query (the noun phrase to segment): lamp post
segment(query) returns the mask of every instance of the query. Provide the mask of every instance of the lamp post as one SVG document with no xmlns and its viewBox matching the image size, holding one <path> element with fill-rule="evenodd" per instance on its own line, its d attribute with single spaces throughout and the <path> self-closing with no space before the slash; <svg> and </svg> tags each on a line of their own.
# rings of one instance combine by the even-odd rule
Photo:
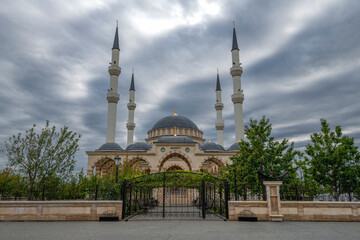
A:
<svg viewBox="0 0 360 240">
<path fill-rule="evenodd" d="M 115 158 L 116 172 L 116 184 L 118 181 L 118 169 L 120 162 L 121 158 L 117 155 Z"/>
</svg>

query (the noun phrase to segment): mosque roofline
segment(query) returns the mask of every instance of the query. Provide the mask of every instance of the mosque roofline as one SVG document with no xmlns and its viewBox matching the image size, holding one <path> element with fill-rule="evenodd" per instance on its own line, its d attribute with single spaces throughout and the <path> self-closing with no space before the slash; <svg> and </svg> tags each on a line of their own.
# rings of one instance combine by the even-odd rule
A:
<svg viewBox="0 0 360 240">
<path fill-rule="evenodd" d="M 197 142 L 193 142 L 192 144 L 192 142 L 180 143 L 171 143 L 165 142 L 167 143 L 162 142 L 158 143 L 159 142 L 153 142 L 153 146 L 154 145 L 160 146 L 158 145 L 165 146 L 179 145 L 184 146 L 191 145 L 195 145 L 199 144 Z"/>
<path fill-rule="evenodd" d="M 121 156 L 132 155 L 139 155 L 140 152 L 141 154 L 142 155 L 156 155 L 156 153 L 152 152 L 142 152 L 128 151 L 130 152 L 124 151 L 119 152 L 111 151 L 86 151 L 85 153 L 88 155 L 103 155 L 112 156 L 117 155 Z"/>
</svg>

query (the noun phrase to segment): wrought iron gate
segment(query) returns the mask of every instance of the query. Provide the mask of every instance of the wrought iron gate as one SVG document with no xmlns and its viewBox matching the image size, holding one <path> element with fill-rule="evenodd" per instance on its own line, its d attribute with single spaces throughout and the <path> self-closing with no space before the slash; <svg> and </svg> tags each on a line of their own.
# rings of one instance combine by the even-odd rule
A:
<svg viewBox="0 0 360 240">
<path fill-rule="evenodd" d="M 127 180 L 122 183 L 122 188 L 123 212 L 122 217 L 126 220 L 133 217 L 150 219 L 155 218 L 195 219 L 216 218 L 220 217 L 226 220 L 228 217 L 228 210 L 229 190 L 227 181 L 212 175 L 206 174 L 186 172 L 162 172 L 147 175 Z"/>
</svg>

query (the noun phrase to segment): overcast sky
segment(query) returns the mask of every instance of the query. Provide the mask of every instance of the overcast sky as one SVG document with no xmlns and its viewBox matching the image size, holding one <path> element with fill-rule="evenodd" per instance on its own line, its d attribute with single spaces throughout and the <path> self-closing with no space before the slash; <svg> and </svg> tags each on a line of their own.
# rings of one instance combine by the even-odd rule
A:
<svg viewBox="0 0 360 240">
<path fill-rule="evenodd" d="M 105 143 L 107 107 L 106 93 L 109 86 L 108 69 L 117 18 L 119 22 L 120 64 L 122 72 L 119 78 L 119 89 L 120 99 L 117 110 L 116 142 L 125 148 L 127 130 L 125 125 L 128 117 L 127 103 L 131 76 L 131 68 L 135 68 L 136 101 L 135 120 L 135 141 L 146 138 L 148 132 L 159 118 L 173 114 L 175 106 L 178 114 L 190 118 L 204 133 L 204 138 L 216 141 L 215 85 L 216 81 L 216 68 L 219 68 L 224 108 L 224 140 L 226 148 L 235 142 L 233 105 L 231 101 L 232 79 L 229 71 L 231 64 L 232 21 L 235 20 L 240 56 L 243 68 L 242 85 L 245 96 L 243 107 L 245 125 L 252 118 L 259 119 L 264 115 L 269 118 L 273 126 L 273 135 L 279 140 L 287 138 L 295 142 L 297 148 L 302 149 L 309 141 L 311 133 L 320 131 L 320 118 L 326 118 L 332 128 L 336 125 L 341 125 L 344 133 L 354 138 L 358 146 L 360 141 L 360 1 L 347 0 L 299 1 L 268 0 L 258 1 L 163 0 L 159 1 L 139 0 L 126 1 L 104 0 L 39 1 L 33 0 L 1 0 L 0 8 L 0 147 L 13 134 L 27 130 L 35 123 L 42 127 L 46 120 L 59 127 L 66 125 L 82 135 L 77 161 L 77 170 L 86 169 L 87 158 L 85 151 L 95 150 Z M 7 157 L 3 152 L 0 156 L 0 168 L 6 167 Z"/>
</svg>

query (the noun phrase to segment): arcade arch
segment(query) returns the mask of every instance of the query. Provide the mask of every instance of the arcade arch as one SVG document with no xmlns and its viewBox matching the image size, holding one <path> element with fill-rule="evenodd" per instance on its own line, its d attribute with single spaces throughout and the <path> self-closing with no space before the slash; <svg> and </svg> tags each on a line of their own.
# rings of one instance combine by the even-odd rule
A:
<svg viewBox="0 0 360 240">
<path fill-rule="evenodd" d="M 92 166 L 91 171 L 93 172 L 95 168 L 95 174 L 99 176 L 103 176 L 110 172 L 112 172 L 115 168 L 115 163 L 113 159 L 109 158 L 105 157 L 107 158 L 102 158 L 96 161 Z"/>
<path fill-rule="evenodd" d="M 159 166 L 159 172 L 169 169 L 172 166 L 177 166 L 183 170 L 192 171 L 192 167 L 190 161 L 186 157 L 181 154 L 177 153 L 172 153 L 164 157 Z"/>
<path fill-rule="evenodd" d="M 130 160 L 130 166 L 133 166 L 137 169 L 144 173 L 149 173 L 151 172 L 151 168 L 149 162 L 146 160 L 140 157 L 137 157 Z"/>
<path fill-rule="evenodd" d="M 200 169 L 201 171 L 210 173 L 218 175 L 219 174 L 221 169 L 225 167 L 224 163 L 220 160 L 216 158 L 212 157 L 205 159 L 201 164 Z"/>
</svg>

